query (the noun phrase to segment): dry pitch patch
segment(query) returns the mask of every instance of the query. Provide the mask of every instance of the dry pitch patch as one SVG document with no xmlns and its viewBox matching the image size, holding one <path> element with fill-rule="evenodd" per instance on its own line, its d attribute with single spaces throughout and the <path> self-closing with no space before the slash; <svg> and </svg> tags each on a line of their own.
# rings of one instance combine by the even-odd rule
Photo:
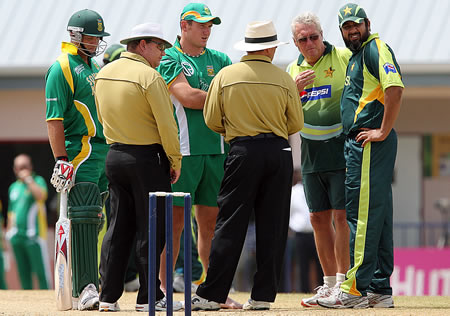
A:
<svg viewBox="0 0 450 316">
<path fill-rule="evenodd" d="M 350 309 L 338 310 L 319 308 L 305 308 L 300 305 L 301 298 L 309 296 L 308 294 L 278 294 L 276 301 L 269 311 L 222 310 L 215 312 L 192 312 L 192 315 L 201 316 L 221 316 L 266 315 L 285 316 L 300 315 L 304 316 L 311 315 L 327 316 L 344 315 L 362 315 L 366 316 L 379 315 L 422 316 L 439 316 L 450 315 L 450 297 L 394 297 L 395 309 L 375 309 L 353 310 Z M 70 311 L 62 312 L 56 310 L 53 290 L 44 291 L 40 290 L 27 291 L 5 290 L 0 290 L 0 315 L 24 315 L 28 316 L 61 315 L 67 316 L 72 315 L 82 315 L 86 316 L 103 315 L 146 315 L 146 313 L 139 313 L 135 312 L 134 307 L 136 297 L 136 293 L 124 293 L 119 302 L 121 308 L 121 312 L 111 313 L 101 313 L 97 311 Z M 234 293 L 230 296 L 243 304 L 249 297 L 249 293 Z M 184 299 L 182 294 L 175 294 L 173 299 L 180 300 Z M 180 316 L 184 315 L 184 312 L 175 312 L 174 315 Z M 156 315 L 166 315 L 161 312 Z"/>
</svg>

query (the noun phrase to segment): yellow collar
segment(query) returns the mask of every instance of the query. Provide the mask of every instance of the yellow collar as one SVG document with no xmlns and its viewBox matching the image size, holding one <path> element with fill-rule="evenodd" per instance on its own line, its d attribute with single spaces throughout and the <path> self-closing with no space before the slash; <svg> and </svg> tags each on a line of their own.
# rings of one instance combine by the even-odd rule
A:
<svg viewBox="0 0 450 316">
<path fill-rule="evenodd" d="M 72 55 L 78 55 L 78 50 L 77 46 L 76 46 L 72 43 L 66 42 L 62 42 L 61 47 L 62 52 L 64 53 L 68 53 Z"/>
</svg>

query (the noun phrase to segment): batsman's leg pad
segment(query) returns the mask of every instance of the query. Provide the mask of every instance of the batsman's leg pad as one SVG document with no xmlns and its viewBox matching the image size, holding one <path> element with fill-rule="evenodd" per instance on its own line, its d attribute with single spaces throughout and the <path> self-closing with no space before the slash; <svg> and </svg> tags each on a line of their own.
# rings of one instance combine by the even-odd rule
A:
<svg viewBox="0 0 450 316">
<path fill-rule="evenodd" d="M 98 186 L 96 184 L 85 182 L 81 182 L 74 185 L 69 194 L 68 199 L 68 217 L 71 221 L 72 231 L 71 245 L 72 261 L 72 297 L 78 297 L 86 285 L 93 283 L 98 290 L 98 256 L 97 252 L 98 234 L 98 228 L 101 222 L 102 212 L 102 201 Z"/>
</svg>

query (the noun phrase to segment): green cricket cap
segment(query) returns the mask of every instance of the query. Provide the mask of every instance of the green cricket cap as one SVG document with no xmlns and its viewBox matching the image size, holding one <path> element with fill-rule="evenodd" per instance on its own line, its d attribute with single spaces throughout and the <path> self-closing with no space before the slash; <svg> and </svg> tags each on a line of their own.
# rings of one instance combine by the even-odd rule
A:
<svg viewBox="0 0 450 316">
<path fill-rule="evenodd" d="M 352 21 L 356 23 L 361 23 L 367 16 L 363 8 L 356 4 L 350 3 L 349 3 L 340 8 L 338 15 L 339 26 L 342 27 L 344 23 L 348 21 Z"/>
<path fill-rule="evenodd" d="M 200 23 L 205 23 L 211 21 L 217 25 L 221 23 L 221 19 L 218 17 L 212 15 L 210 10 L 207 5 L 200 3 L 190 3 L 185 6 L 180 16 L 180 20 L 191 20 Z"/>
<path fill-rule="evenodd" d="M 105 64 L 113 61 L 119 58 L 121 53 L 127 50 L 121 45 L 117 44 L 112 44 L 105 52 L 103 58 L 103 60 Z"/>
</svg>

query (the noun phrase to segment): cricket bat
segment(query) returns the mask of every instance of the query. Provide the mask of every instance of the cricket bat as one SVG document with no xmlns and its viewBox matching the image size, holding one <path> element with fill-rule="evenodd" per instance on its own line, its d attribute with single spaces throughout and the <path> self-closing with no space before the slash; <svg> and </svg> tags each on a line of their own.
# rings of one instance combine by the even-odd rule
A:
<svg viewBox="0 0 450 316">
<path fill-rule="evenodd" d="M 54 271 L 55 289 L 57 310 L 67 310 L 72 309 L 72 287 L 71 264 L 71 251 L 70 247 L 71 227 L 70 221 L 67 216 L 67 192 L 63 192 L 60 197 L 60 214 L 55 229 L 55 264 Z"/>
</svg>

